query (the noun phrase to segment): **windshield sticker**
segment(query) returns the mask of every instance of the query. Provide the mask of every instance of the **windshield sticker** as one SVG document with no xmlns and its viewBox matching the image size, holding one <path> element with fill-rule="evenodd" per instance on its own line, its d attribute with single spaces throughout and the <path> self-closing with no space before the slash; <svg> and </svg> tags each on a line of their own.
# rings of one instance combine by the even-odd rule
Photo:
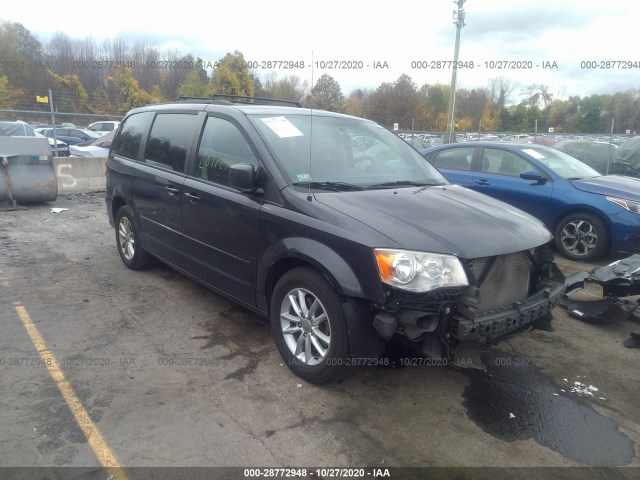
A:
<svg viewBox="0 0 640 480">
<path fill-rule="evenodd" d="M 538 159 L 542 159 L 546 158 L 544 155 L 537 151 L 532 149 L 522 149 L 523 152 L 528 154 L 534 158 Z"/>
<path fill-rule="evenodd" d="M 311 180 L 311 178 L 309 174 L 307 173 L 299 173 L 301 174 L 297 174 L 296 177 L 300 182 L 307 182 Z"/>
<path fill-rule="evenodd" d="M 286 138 L 300 136 L 305 135 L 291 123 L 286 117 L 282 116 L 277 117 L 271 117 L 261 118 L 261 121 L 271 129 L 280 138 Z"/>
</svg>

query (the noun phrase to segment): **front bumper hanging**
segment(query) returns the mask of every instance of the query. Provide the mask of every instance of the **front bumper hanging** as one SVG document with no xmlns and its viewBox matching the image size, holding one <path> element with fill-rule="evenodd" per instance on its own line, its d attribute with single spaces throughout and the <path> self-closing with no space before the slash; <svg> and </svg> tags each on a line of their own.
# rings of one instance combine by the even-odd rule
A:
<svg viewBox="0 0 640 480">
<path fill-rule="evenodd" d="M 479 340 L 483 343 L 491 342 L 510 333 L 525 328 L 552 311 L 564 295 L 566 287 L 564 284 L 551 287 L 547 287 L 522 301 L 515 302 L 512 306 L 489 312 L 484 313 L 472 319 L 454 319 L 452 323 L 452 335 L 460 341 Z"/>
</svg>

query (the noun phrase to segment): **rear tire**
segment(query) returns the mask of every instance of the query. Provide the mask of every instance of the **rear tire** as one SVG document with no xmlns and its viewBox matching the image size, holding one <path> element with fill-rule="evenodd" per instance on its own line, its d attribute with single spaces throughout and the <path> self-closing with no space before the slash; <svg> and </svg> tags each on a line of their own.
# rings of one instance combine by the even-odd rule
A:
<svg viewBox="0 0 640 480">
<path fill-rule="evenodd" d="M 609 234 L 607 226 L 600 218 L 593 214 L 585 212 L 578 212 L 568 215 L 559 222 L 555 232 L 555 243 L 560 253 L 564 256 L 572 260 L 581 261 L 591 261 L 599 259 L 606 254 L 609 244 Z"/>
<path fill-rule="evenodd" d="M 287 272 L 276 284 L 271 300 L 270 319 L 273 336 L 278 349 L 285 362 L 294 373 L 310 383 L 321 384 L 335 381 L 345 376 L 349 354 L 348 336 L 341 298 L 319 272 L 309 267 L 301 267 Z"/>
<path fill-rule="evenodd" d="M 140 270 L 148 267 L 153 263 L 154 259 L 151 255 L 142 248 L 140 240 L 140 234 L 135 222 L 133 213 L 127 205 L 123 205 L 118 211 L 116 217 L 116 230 L 115 232 L 118 251 L 123 262 L 128 268 L 135 270 Z"/>
</svg>

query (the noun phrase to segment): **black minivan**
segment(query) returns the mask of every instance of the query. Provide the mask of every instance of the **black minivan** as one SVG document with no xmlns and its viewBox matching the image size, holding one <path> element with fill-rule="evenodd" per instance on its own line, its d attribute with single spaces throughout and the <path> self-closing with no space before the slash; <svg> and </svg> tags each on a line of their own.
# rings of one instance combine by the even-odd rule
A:
<svg viewBox="0 0 640 480">
<path fill-rule="evenodd" d="M 154 257 L 263 317 L 269 317 L 276 345 L 288 366 L 303 379 L 317 384 L 339 379 L 350 366 L 376 364 L 391 337 L 401 337 L 418 346 L 424 357 L 452 363 L 466 352 L 548 319 L 566 288 L 546 244 L 553 238 L 541 222 L 519 210 L 487 196 L 450 183 L 414 149 L 396 135 L 372 121 L 325 111 L 204 99 L 194 99 L 133 109 L 125 116 L 111 147 L 107 167 L 107 208 L 122 261 L 131 269 L 146 268 Z"/>
</svg>

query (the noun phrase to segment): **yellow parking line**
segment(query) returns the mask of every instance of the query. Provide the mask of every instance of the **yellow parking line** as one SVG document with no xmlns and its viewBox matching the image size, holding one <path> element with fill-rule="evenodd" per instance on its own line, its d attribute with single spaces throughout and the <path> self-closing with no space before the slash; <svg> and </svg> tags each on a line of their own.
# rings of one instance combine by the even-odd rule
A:
<svg viewBox="0 0 640 480">
<path fill-rule="evenodd" d="M 60 368 L 54 355 L 48 348 L 44 340 L 37 329 L 24 306 L 18 304 L 15 309 L 39 354 L 44 363 L 88 441 L 90 446 L 103 466 L 111 475 L 114 480 L 128 480 L 115 455 L 108 446 L 99 430 L 92 420 Z"/>
</svg>

